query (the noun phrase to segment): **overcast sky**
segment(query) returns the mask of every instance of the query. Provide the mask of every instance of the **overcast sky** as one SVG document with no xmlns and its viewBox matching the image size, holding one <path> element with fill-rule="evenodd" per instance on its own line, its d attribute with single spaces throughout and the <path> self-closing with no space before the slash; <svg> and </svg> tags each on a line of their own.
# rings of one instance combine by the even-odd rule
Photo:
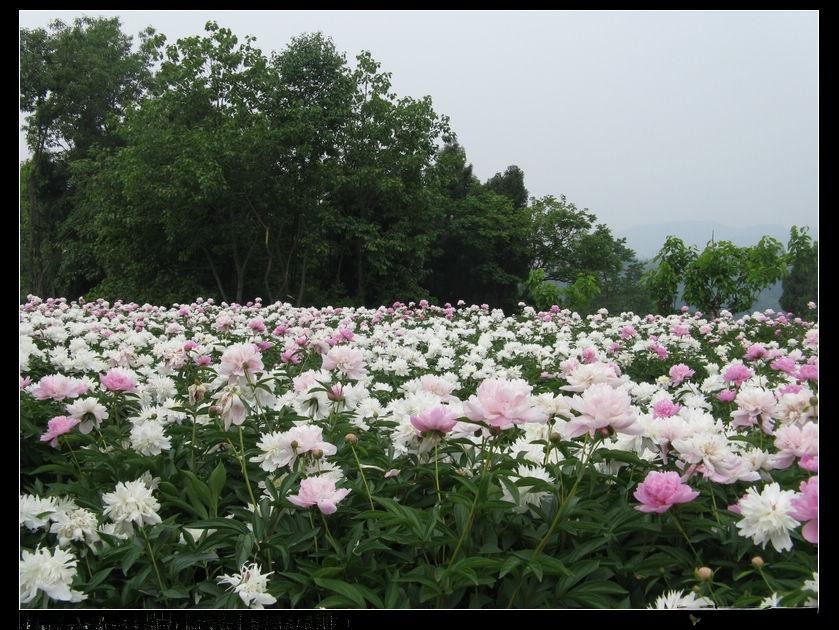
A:
<svg viewBox="0 0 839 630">
<path fill-rule="evenodd" d="M 20 11 L 20 27 L 33 28 L 58 18 L 67 22 L 83 14 L 121 17 L 124 32 L 135 34 L 150 24 L 171 39 L 203 32 L 203 24 L 211 18 L 241 36 L 253 34 L 263 51 L 282 50 L 294 35 L 322 30 L 351 58 L 363 49 L 370 50 L 385 70 L 393 73 L 393 87 L 400 96 L 432 96 L 436 112 L 448 115 L 476 175 L 484 180 L 514 163 L 524 170 L 526 185 L 532 195 L 564 194 L 579 207 L 587 207 L 616 231 L 633 225 L 678 220 L 712 220 L 736 227 L 754 224 L 818 225 L 819 20 L 818 12 L 601 12 L 519 11 L 510 12 L 244 11 Z"/>
</svg>

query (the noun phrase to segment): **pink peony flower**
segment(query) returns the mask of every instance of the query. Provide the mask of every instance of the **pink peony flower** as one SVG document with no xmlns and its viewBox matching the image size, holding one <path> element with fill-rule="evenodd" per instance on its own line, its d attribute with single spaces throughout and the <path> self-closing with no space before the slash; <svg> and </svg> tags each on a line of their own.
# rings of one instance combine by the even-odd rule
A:
<svg viewBox="0 0 839 630">
<path fill-rule="evenodd" d="M 754 374 L 752 370 L 741 364 L 734 364 L 724 371 L 723 377 L 725 381 L 732 382 L 735 386 L 739 386 L 744 382 L 754 376 Z"/>
<path fill-rule="evenodd" d="M 759 419 L 763 429 L 766 433 L 771 433 L 772 427 L 771 421 L 777 402 L 773 392 L 755 387 L 748 387 L 740 390 L 736 397 L 737 410 L 731 413 L 733 427 L 747 427 L 754 426 Z"/>
<path fill-rule="evenodd" d="M 734 391 L 729 389 L 725 389 L 717 393 L 716 396 L 717 399 L 722 402 L 730 402 L 735 399 L 736 395 Z"/>
<path fill-rule="evenodd" d="M 200 355 L 195 357 L 194 361 L 196 365 L 201 366 L 209 366 L 212 362 L 211 356 L 206 355 Z"/>
<path fill-rule="evenodd" d="M 785 356 L 778 358 L 771 363 L 770 366 L 773 370 L 780 371 L 790 375 L 794 375 L 796 371 L 797 365 L 796 361 L 790 357 Z"/>
<path fill-rule="evenodd" d="M 531 398 L 532 387 L 521 379 L 508 380 L 504 379 L 488 379 L 483 381 L 477 389 L 476 394 L 470 397 L 464 404 L 465 415 L 472 420 L 485 422 L 490 425 L 502 429 L 508 429 L 514 425 L 529 422 L 544 422 L 548 419 L 545 413 L 533 405 Z"/>
<path fill-rule="evenodd" d="M 808 380 L 818 382 L 819 378 L 819 369 L 818 365 L 809 364 L 805 364 L 800 366 L 798 371 L 797 378 L 799 381 L 803 381 Z"/>
<path fill-rule="evenodd" d="M 631 338 L 637 335 L 636 329 L 631 325 L 626 325 L 621 328 L 619 332 L 620 338 L 624 340 Z"/>
<path fill-rule="evenodd" d="M 226 349 L 221 358 L 221 363 L 219 369 L 219 374 L 223 376 L 232 377 L 257 374 L 265 370 L 259 349 L 255 344 L 249 343 L 244 344 L 236 344 Z"/>
<path fill-rule="evenodd" d="M 793 509 L 789 514 L 797 520 L 802 522 L 806 522 L 802 529 L 802 536 L 809 542 L 818 544 L 818 508 L 819 480 L 817 475 L 800 484 L 801 493 L 791 500 L 791 504 Z"/>
<path fill-rule="evenodd" d="M 331 514 L 337 511 L 336 504 L 342 500 L 350 493 L 350 489 L 336 489 L 334 480 L 326 476 L 318 476 L 305 479 L 301 482 L 298 494 L 287 497 L 290 502 L 297 506 L 307 508 L 316 505 L 323 514 Z"/>
<path fill-rule="evenodd" d="M 653 418 L 668 418 L 677 414 L 682 409 L 681 405 L 674 403 L 668 399 L 661 399 L 652 405 L 652 414 Z"/>
<path fill-rule="evenodd" d="M 817 456 L 819 452 L 819 432 L 818 423 L 808 422 L 802 427 L 791 425 L 782 426 L 776 430 L 774 445 L 778 450 L 776 468 L 784 469 L 790 466 L 796 458 L 801 458 L 805 456 Z"/>
<path fill-rule="evenodd" d="M 778 391 L 779 394 L 795 394 L 799 393 L 802 389 L 800 385 L 794 384 L 788 384 L 779 388 Z"/>
<path fill-rule="evenodd" d="M 42 377 L 39 381 L 30 391 L 33 397 L 39 400 L 51 399 L 57 401 L 61 401 L 67 398 L 74 398 L 87 392 L 88 388 L 84 382 L 77 379 L 67 377 L 60 374 Z"/>
<path fill-rule="evenodd" d="M 251 320 L 247 323 L 248 328 L 256 332 L 261 333 L 265 332 L 266 328 L 263 318 L 258 317 Z"/>
<path fill-rule="evenodd" d="M 760 344 L 751 344 L 744 355 L 744 359 L 751 361 L 756 359 L 761 358 L 766 355 L 766 350 L 764 346 Z"/>
<path fill-rule="evenodd" d="M 48 421 L 48 431 L 40 437 L 40 441 L 45 442 L 49 441 L 51 447 L 58 448 L 58 437 L 71 431 L 80 421 L 80 419 L 63 416 L 57 416 Z"/>
<path fill-rule="evenodd" d="M 449 407 L 438 404 L 416 415 L 410 416 L 410 420 L 413 426 L 421 433 L 433 431 L 445 434 L 451 431 L 458 422 L 458 416 Z"/>
<path fill-rule="evenodd" d="M 818 473 L 819 469 L 819 459 L 818 455 L 804 455 L 798 462 L 799 466 L 805 470 L 812 472 Z"/>
<path fill-rule="evenodd" d="M 106 374 L 100 375 L 100 381 L 103 387 L 109 391 L 132 392 L 137 388 L 137 381 L 135 376 L 131 371 L 121 368 L 112 368 Z"/>
<path fill-rule="evenodd" d="M 679 385 L 686 379 L 690 379 L 696 372 L 686 365 L 680 363 L 671 367 L 669 371 L 669 375 L 671 379 L 671 383 L 674 387 Z"/>
<path fill-rule="evenodd" d="M 633 496 L 642 504 L 634 508 L 643 512 L 650 512 L 663 513 L 675 504 L 690 502 L 698 496 L 700 492 L 692 490 L 687 484 L 682 483 L 679 474 L 673 471 L 665 472 L 651 471 L 636 489 Z"/>
<path fill-rule="evenodd" d="M 586 347 L 582 352 L 582 362 L 585 364 L 590 364 L 598 361 L 598 357 L 597 353 L 595 349 L 591 347 Z"/>
<path fill-rule="evenodd" d="M 27 376 L 26 377 L 20 376 L 19 379 L 19 388 L 22 390 L 28 387 L 31 383 L 31 377 Z"/>
<path fill-rule="evenodd" d="M 242 425 L 246 418 L 247 411 L 243 402 L 238 394 L 238 389 L 229 387 L 213 396 L 218 402 L 210 408 L 221 417 L 224 424 L 224 429 L 229 430 L 231 424 Z"/>
<path fill-rule="evenodd" d="M 357 379 L 361 378 L 365 375 L 364 356 L 362 350 L 345 346 L 337 346 L 330 349 L 324 357 L 322 367 L 325 371 L 337 370 L 349 379 Z"/>
<path fill-rule="evenodd" d="M 668 350 L 661 344 L 657 341 L 651 341 L 648 347 L 653 352 L 660 358 L 658 359 L 664 360 L 668 358 L 669 354 Z"/>
<path fill-rule="evenodd" d="M 591 386 L 583 392 L 582 397 L 574 395 L 569 406 L 581 414 L 566 424 L 566 437 L 573 438 L 588 433 L 593 437 L 597 430 L 605 431 L 610 428 L 617 432 L 632 434 L 638 434 L 642 432 L 641 426 L 637 424 L 635 414 L 632 409 L 629 394 L 624 390 L 615 389 L 604 383 L 599 383 Z"/>
<path fill-rule="evenodd" d="M 420 377 L 420 385 L 421 389 L 434 394 L 445 400 L 453 398 L 452 393 L 454 389 L 454 384 L 451 382 L 438 376 L 428 374 Z"/>
</svg>

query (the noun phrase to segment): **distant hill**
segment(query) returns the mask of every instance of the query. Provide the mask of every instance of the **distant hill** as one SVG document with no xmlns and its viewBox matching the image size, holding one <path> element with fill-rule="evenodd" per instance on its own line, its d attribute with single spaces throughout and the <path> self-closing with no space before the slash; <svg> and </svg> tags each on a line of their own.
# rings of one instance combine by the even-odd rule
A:
<svg viewBox="0 0 839 630">
<path fill-rule="evenodd" d="M 638 225 L 615 232 L 617 237 L 625 237 L 628 246 L 635 251 L 638 259 L 646 261 L 654 257 L 663 244 L 667 236 L 672 235 L 679 237 L 687 244 L 703 248 L 713 235 L 715 240 L 728 240 L 740 246 L 746 246 L 756 244 L 762 236 L 767 235 L 776 238 L 786 246 L 789 236 L 789 228 L 776 224 L 768 224 L 743 227 L 733 227 L 711 221 L 677 221 L 656 224 Z M 780 310 L 779 300 L 782 293 L 781 283 L 779 282 L 762 291 L 750 312 L 762 311 L 768 308 Z M 818 241 L 818 226 L 810 225 L 810 236 Z"/>
</svg>

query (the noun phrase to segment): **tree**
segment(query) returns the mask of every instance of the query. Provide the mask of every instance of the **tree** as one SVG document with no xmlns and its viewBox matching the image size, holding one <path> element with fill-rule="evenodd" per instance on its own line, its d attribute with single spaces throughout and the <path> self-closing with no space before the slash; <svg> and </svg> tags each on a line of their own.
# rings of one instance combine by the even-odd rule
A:
<svg viewBox="0 0 839 630">
<path fill-rule="evenodd" d="M 694 247 L 688 247 L 678 238 L 669 236 L 655 260 L 660 264 L 646 275 L 645 283 L 655 296 L 661 313 L 674 310 L 680 281 L 684 281 L 683 300 L 715 318 L 723 308 L 733 312 L 747 310 L 753 304 L 761 290 L 782 278 L 785 273 L 786 260 L 782 244 L 772 237 L 765 236 L 753 247 L 739 247 L 728 241 L 709 241 L 701 253 L 697 253 Z"/>
<path fill-rule="evenodd" d="M 666 314 L 672 312 L 676 309 L 676 301 L 679 296 L 679 285 L 683 281 L 688 269 L 696 259 L 698 253 L 695 247 L 689 247 L 679 238 L 671 235 L 667 237 L 663 246 L 652 262 L 658 264 L 643 275 L 642 282 L 643 286 L 652 294 L 658 314 Z"/>
<path fill-rule="evenodd" d="M 73 162 L 87 158 L 96 147 L 113 146 L 117 141 L 114 131 L 125 111 L 146 89 L 150 76 L 150 66 L 160 39 L 151 28 L 141 33 L 141 45 L 135 51 L 131 38 L 122 33 L 117 18 L 108 19 L 83 17 L 68 25 L 56 20 L 46 29 L 20 29 L 20 109 L 28 115 L 25 126 L 31 157 L 22 171 L 26 173 L 25 199 L 21 200 L 22 247 L 27 271 L 25 278 L 26 289 L 41 295 L 62 295 L 89 287 L 92 260 L 90 243 L 81 242 L 77 228 L 81 221 L 74 215 L 76 186 L 71 178 Z"/>
<path fill-rule="evenodd" d="M 799 228 L 794 225 L 791 229 L 787 249 L 787 261 L 790 267 L 788 275 L 784 277 L 782 285 L 783 291 L 780 301 L 781 306 L 785 311 L 790 311 L 803 318 L 812 318 L 816 313 L 807 307 L 808 302 L 818 302 L 818 243 L 809 236 L 807 227 Z"/>
<path fill-rule="evenodd" d="M 512 201 L 515 208 L 524 208 L 527 204 L 529 195 L 527 190 L 524 185 L 524 172 L 516 165 L 507 166 L 507 168 L 503 174 L 497 173 L 486 182 L 485 186 L 490 190 L 506 197 Z"/>
<path fill-rule="evenodd" d="M 428 282 L 429 292 L 440 300 L 453 302 L 459 299 L 474 303 L 486 303 L 512 311 L 518 301 L 520 285 L 525 282 L 530 265 L 529 244 L 530 223 L 529 210 L 525 207 L 516 207 L 512 199 L 493 190 L 473 176 L 471 165 L 467 165 L 465 151 L 455 143 L 440 149 L 432 173 L 434 185 L 434 204 L 443 211 L 438 229 L 440 234 Z"/>
</svg>

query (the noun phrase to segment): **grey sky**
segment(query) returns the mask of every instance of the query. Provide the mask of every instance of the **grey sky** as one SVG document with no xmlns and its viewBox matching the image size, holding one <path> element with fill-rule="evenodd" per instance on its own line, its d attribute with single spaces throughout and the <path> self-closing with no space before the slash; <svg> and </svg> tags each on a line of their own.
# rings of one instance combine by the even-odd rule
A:
<svg viewBox="0 0 839 630">
<path fill-rule="evenodd" d="M 393 75 L 394 88 L 401 97 L 431 95 L 437 112 L 447 114 L 479 178 L 485 179 L 515 163 L 523 169 L 531 195 L 564 194 L 579 207 L 587 207 L 616 231 L 632 225 L 689 219 L 712 220 L 736 227 L 754 224 L 818 225 L 819 107 L 819 17 L 817 12 L 563 12 L 558 11 L 472 12 L 290 11 L 20 11 L 20 27 L 44 26 L 55 17 L 68 22 L 78 15 L 120 15 L 125 32 L 135 34 L 149 24 L 172 39 L 201 32 L 210 18 L 241 36 L 253 34 L 264 51 L 283 49 L 293 35 L 321 30 L 350 58 L 365 48 Z"/>
</svg>

